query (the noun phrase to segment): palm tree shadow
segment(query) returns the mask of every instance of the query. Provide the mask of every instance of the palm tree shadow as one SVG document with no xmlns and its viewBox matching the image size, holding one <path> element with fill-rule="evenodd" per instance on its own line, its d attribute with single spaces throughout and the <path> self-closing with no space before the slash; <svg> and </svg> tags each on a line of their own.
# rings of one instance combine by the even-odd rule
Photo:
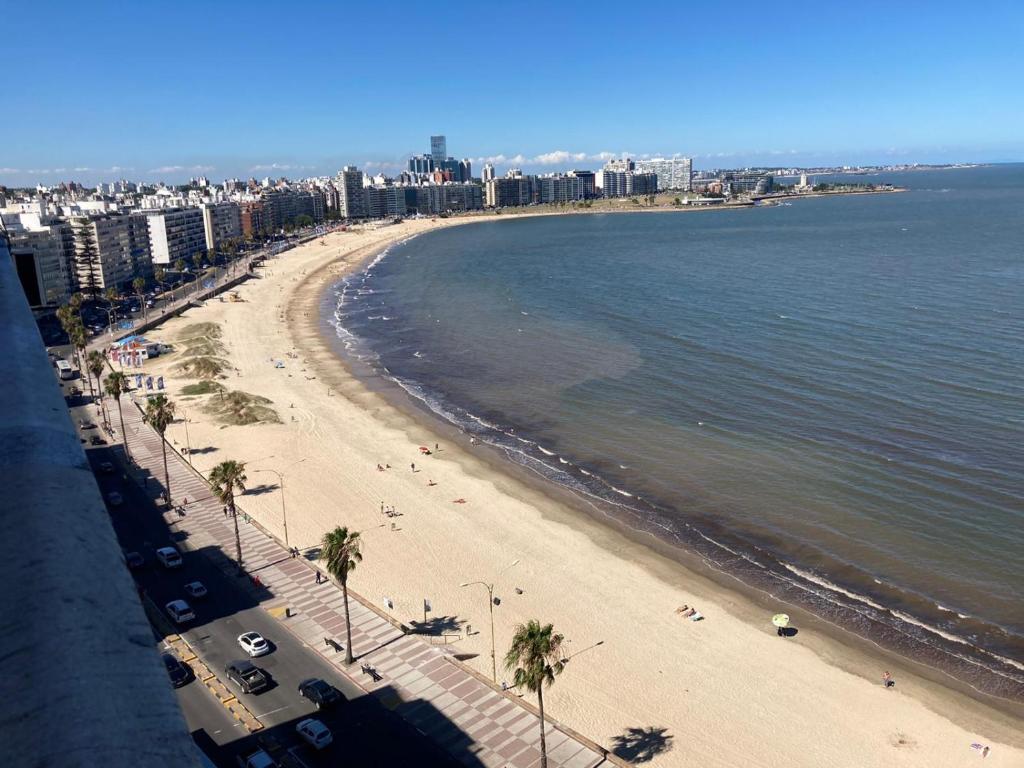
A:
<svg viewBox="0 0 1024 768">
<path fill-rule="evenodd" d="M 409 624 L 413 632 L 417 634 L 430 635 L 441 635 L 447 633 L 455 633 L 460 631 L 464 621 L 455 616 L 438 616 L 430 617 L 426 622 L 416 621 L 410 621 Z"/>
<path fill-rule="evenodd" d="M 260 485 L 248 487 L 241 495 L 246 496 L 252 496 L 261 495 L 272 492 L 278 489 L 279 485 L 275 483 L 269 484 L 264 483 Z"/>
<path fill-rule="evenodd" d="M 657 756 L 672 749 L 674 737 L 667 732 L 667 728 L 650 726 L 651 727 L 629 727 L 622 734 L 612 737 L 612 754 L 631 763 L 643 763 L 651 761 Z"/>
</svg>

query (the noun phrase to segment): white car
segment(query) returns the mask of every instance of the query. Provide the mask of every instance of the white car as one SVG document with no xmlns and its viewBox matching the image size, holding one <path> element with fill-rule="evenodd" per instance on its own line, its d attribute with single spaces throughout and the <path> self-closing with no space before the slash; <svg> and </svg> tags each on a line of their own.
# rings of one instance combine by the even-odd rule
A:
<svg viewBox="0 0 1024 768">
<path fill-rule="evenodd" d="M 258 632 L 246 632 L 239 636 L 237 640 L 240 646 L 248 653 L 250 657 L 256 657 L 264 655 L 270 652 L 270 645 Z"/>
<path fill-rule="evenodd" d="M 155 553 L 157 558 L 164 567 L 170 569 L 182 567 L 183 562 L 182 558 L 177 549 L 171 546 L 158 548 Z"/>
<path fill-rule="evenodd" d="M 184 591 L 192 597 L 197 599 L 205 597 L 208 593 L 207 588 L 199 581 L 194 581 L 184 585 Z"/>
<path fill-rule="evenodd" d="M 332 743 L 333 739 L 331 731 L 323 723 L 318 720 L 310 718 L 301 721 L 297 724 L 296 729 L 297 734 L 317 750 L 323 749 Z"/>
<path fill-rule="evenodd" d="M 166 604 L 165 609 L 172 619 L 178 624 L 182 624 L 196 619 L 193 611 L 186 601 L 178 599 L 170 602 Z"/>
</svg>

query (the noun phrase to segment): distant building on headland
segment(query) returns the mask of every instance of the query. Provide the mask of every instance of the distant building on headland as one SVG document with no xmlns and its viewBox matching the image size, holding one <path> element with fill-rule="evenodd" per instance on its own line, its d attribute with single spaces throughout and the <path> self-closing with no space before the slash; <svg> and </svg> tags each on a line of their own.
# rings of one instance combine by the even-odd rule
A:
<svg viewBox="0 0 1024 768">
<path fill-rule="evenodd" d="M 720 178 L 723 188 L 723 192 L 727 190 L 730 195 L 743 194 L 766 194 L 772 192 L 774 185 L 774 179 L 772 175 L 763 173 L 749 173 L 730 171 L 722 174 Z"/>
<path fill-rule="evenodd" d="M 692 187 L 692 159 L 688 157 L 676 157 L 672 158 L 655 158 L 636 161 L 635 166 L 637 171 L 657 174 L 657 187 L 659 192 L 671 190 L 690 191 Z"/>
</svg>

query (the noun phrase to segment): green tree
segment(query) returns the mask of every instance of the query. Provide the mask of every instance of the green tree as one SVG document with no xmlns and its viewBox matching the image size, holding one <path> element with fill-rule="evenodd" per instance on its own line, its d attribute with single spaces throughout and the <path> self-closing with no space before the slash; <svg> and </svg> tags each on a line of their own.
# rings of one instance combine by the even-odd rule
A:
<svg viewBox="0 0 1024 768">
<path fill-rule="evenodd" d="M 204 252 L 198 251 L 193 253 L 191 258 L 193 266 L 197 272 L 199 271 L 203 262 L 204 258 Z"/>
<path fill-rule="evenodd" d="M 138 299 L 144 315 L 144 322 L 148 315 L 144 295 L 144 291 L 146 282 L 144 278 L 140 277 L 136 277 L 132 282 L 132 286 Z"/>
<path fill-rule="evenodd" d="M 166 279 L 166 269 L 162 267 L 157 267 L 154 272 L 154 276 L 157 283 L 162 288 L 164 287 L 164 283 Z"/>
<path fill-rule="evenodd" d="M 175 270 L 179 273 L 183 273 L 186 266 L 186 262 L 182 258 L 178 258 L 174 263 Z"/>
<path fill-rule="evenodd" d="M 69 339 L 75 350 L 76 358 L 76 363 L 80 373 L 85 375 L 89 386 L 91 396 L 95 396 L 91 379 L 86 370 L 84 356 L 87 345 L 87 339 L 84 327 L 80 321 L 73 326 L 72 330 L 69 334 Z"/>
<path fill-rule="evenodd" d="M 76 270 L 79 276 L 79 280 L 86 293 L 94 299 L 98 297 L 100 290 L 99 274 L 100 270 L 99 256 L 92 221 L 85 217 L 76 219 L 73 228 L 73 233 L 75 244 L 75 256 Z"/>
<path fill-rule="evenodd" d="M 104 421 L 108 421 L 105 412 L 105 408 L 103 402 L 102 375 L 106 368 L 106 358 L 103 352 L 96 350 L 91 350 L 86 357 L 86 366 L 88 371 L 96 380 L 96 390 L 100 399 L 101 411 Z"/>
<path fill-rule="evenodd" d="M 537 694 L 540 719 L 541 768 L 547 768 L 543 690 L 544 686 L 551 687 L 556 676 L 563 672 L 564 662 L 561 657 L 561 647 L 564 639 L 562 635 L 555 633 L 551 624 L 542 625 L 534 619 L 516 627 L 511 646 L 505 658 L 506 668 L 513 673 L 513 680 L 516 687 L 524 688 Z"/>
<path fill-rule="evenodd" d="M 233 521 L 236 547 L 236 565 L 238 572 L 242 570 L 243 563 L 241 549 L 240 535 L 234 498 L 234 491 L 244 492 L 247 478 L 244 472 L 245 467 L 244 463 L 231 460 L 219 463 L 211 470 L 208 481 L 214 494 L 220 502 L 228 507 Z"/>
<path fill-rule="evenodd" d="M 171 489 L 169 479 L 169 473 L 167 460 L 165 432 L 170 423 L 174 421 L 175 405 L 165 395 L 159 394 L 148 399 L 143 420 L 159 434 L 163 453 L 163 462 L 165 473 L 165 486 L 168 505 L 171 501 Z"/>
<path fill-rule="evenodd" d="M 105 389 L 107 394 L 114 399 L 117 404 L 121 429 L 122 440 L 127 458 L 131 460 L 126 431 L 125 433 L 122 408 L 120 399 L 121 395 L 129 390 L 128 383 L 128 376 L 121 371 L 114 371 L 105 378 Z"/>
<path fill-rule="evenodd" d="M 354 660 L 352 651 L 351 627 L 347 586 L 348 577 L 362 559 L 360 548 L 361 541 L 359 531 L 350 532 L 346 527 L 337 527 L 324 535 L 322 541 L 321 557 L 324 561 L 328 572 L 342 584 L 346 623 L 346 664 L 352 664 Z"/>
</svg>

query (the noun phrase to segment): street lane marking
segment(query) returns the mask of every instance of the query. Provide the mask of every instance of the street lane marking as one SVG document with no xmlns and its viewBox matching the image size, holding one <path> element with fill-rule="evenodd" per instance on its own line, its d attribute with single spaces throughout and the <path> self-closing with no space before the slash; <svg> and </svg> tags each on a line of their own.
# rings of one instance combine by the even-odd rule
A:
<svg viewBox="0 0 1024 768">
<path fill-rule="evenodd" d="M 291 705 L 286 705 L 262 714 L 254 715 L 257 719 L 261 719 L 266 717 L 272 714 L 286 710 L 291 708 Z"/>
</svg>

